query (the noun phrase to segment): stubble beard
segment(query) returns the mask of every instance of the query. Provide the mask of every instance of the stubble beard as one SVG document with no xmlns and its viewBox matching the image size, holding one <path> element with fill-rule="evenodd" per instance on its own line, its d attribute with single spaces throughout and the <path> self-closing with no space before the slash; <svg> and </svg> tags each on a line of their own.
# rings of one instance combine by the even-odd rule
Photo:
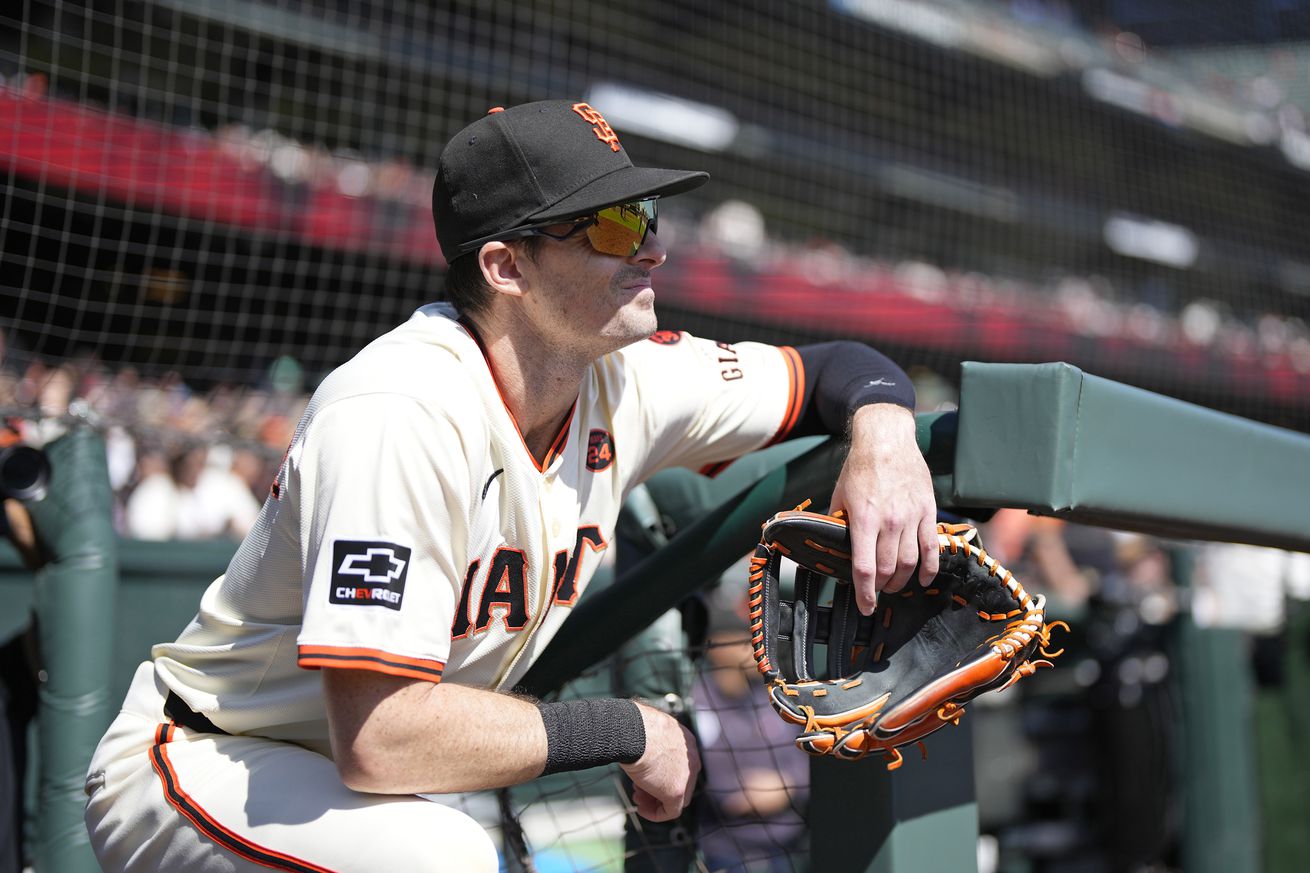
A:
<svg viewBox="0 0 1310 873">
<path fill-rule="evenodd" d="M 644 287 L 634 294 L 632 290 L 624 288 L 625 283 L 643 279 L 650 281 L 650 271 L 637 267 L 630 266 L 619 271 L 611 280 L 610 291 L 615 301 L 623 301 L 617 310 L 610 326 L 612 330 L 606 332 L 625 345 L 647 338 L 657 330 L 658 323 L 653 290 Z"/>
</svg>

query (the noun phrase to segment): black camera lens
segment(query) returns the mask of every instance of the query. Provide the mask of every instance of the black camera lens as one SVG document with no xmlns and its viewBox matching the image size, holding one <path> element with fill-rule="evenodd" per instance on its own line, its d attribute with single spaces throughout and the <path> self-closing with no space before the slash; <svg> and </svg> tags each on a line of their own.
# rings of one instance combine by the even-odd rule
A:
<svg viewBox="0 0 1310 873">
<path fill-rule="evenodd" d="M 0 497 L 27 500 L 40 499 L 45 495 L 50 473 L 50 464 L 44 452 L 28 446 L 16 445 L 0 448 Z"/>
</svg>

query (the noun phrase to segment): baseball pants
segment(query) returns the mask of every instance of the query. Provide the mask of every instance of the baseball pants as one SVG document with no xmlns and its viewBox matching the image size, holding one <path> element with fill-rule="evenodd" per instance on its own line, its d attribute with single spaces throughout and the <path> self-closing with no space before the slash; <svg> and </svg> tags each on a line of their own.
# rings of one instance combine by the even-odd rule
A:
<svg viewBox="0 0 1310 873">
<path fill-rule="evenodd" d="M 122 710 L 95 751 L 88 775 L 86 822 L 95 854 L 106 873 L 174 873 L 253 873 L 270 870 L 354 873 L 465 871 L 497 871 L 498 857 L 491 839 L 473 819 L 458 810 L 415 796 L 368 795 L 345 788 L 331 759 L 293 744 L 260 738 L 198 732 L 172 724 L 163 711 L 166 690 L 147 661 L 138 668 Z"/>
</svg>

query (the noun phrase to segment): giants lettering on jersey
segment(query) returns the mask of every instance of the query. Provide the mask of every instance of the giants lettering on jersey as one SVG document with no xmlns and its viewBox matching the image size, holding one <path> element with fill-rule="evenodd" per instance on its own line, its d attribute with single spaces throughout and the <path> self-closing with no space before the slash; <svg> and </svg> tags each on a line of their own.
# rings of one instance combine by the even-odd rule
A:
<svg viewBox="0 0 1310 873">
<path fill-rule="evenodd" d="M 720 350 L 718 359 L 721 377 L 726 381 L 733 381 L 743 378 L 743 372 L 739 367 L 739 357 L 737 351 L 733 345 L 720 341 L 715 344 Z"/>
<path fill-rule="evenodd" d="M 508 632 L 521 631 L 529 624 L 528 569 L 524 553 L 520 550 L 502 546 L 497 551 L 485 576 L 480 575 L 481 560 L 471 561 L 466 573 L 451 629 L 452 639 L 457 640 L 487 630 L 498 614 Z M 571 606 L 578 596 L 577 583 L 583 547 L 595 552 L 602 551 L 608 546 L 596 525 L 579 526 L 573 551 L 561 550 L 554 556 L 552 588 L 552 602 Z M 483 583 L 476 618 L 470 618 L 470 608 L 474 601 L 473 590 L 480 577 Z"/>
<path fill-rule="evenodd" d="M 520 550 L 503 546 L 498 549 L 491 562 L 489 571 L 485 578 L 475 622 L 470 620 L 469 611 L 473 586 L 479 576 L 480 560 L 474 560 L 467 570 L 451 631 L 453 640 L 465 638 L 472 632 L 481 632 L 489 628 L 495 614 L 499 614 L 507 631 L 518 631 L 526 627 L 530 617 L 529 612 L 526 573 L 526 555 Z"/>
<path fill-rule="evenodd" d="M 578 597 L 577 580 L 582 550 L 584 545 L 594 552 L 600 553 L 608 546 L 596 525 L 579 526 L 574 547 L 571 554 L 564 550 L 557 551 L 554 559 L 553 602 L 562 605 L 573 605 Z"/>
<path fill-rule="evenodd" d="M 329 591 L 330 603 L 348 605 L 374 605 L 396 610 L 401 608 L 411 549 L 390 542 L 337 540 L 333 544 L 333 568 Z"/>
</svg>

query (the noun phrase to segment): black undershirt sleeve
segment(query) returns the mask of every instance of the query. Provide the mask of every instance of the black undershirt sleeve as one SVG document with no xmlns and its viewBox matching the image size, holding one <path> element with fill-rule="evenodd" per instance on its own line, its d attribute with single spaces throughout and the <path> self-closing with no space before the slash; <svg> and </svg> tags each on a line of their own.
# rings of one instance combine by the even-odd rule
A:
<svg viewBox="0 0 1310 873">
<path fill-rule="evenodd" d="M 834 341 L 795 347 L 804 367 L 804 391 L 800 418 L 788 437 L 797 437 L 818 434 L 845 435 L 851 416 L 859 407 L 879 403 L 892 403 L 914 411 L 915 394 L 912 382 L 903 370 L 882 353 L 864 344 L 852 341 Z"/>
</svg>

